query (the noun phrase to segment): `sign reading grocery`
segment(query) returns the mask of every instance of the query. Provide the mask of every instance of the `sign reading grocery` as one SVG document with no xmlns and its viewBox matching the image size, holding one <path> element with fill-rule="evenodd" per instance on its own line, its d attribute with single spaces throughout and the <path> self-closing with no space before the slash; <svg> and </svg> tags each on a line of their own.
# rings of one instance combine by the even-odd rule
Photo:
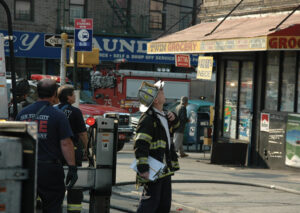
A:
<svg viewBox="0 0 300 213">
<path fill-rule="evenodd" d="M 199 79 L 211 80 L 212 75 L 213 63 L 213 57 L 209 56 L 199 56 L 198 61 L 197 74 L 196 78 Z"/>
<path fill-rule="evenodd" d="M 271 50 L 286 49 L 295 50 L 299 50 L 300 48 L 300 36 L 268 36 L 268 49 Z"/>
<path fill-rule="evenodd" d="M 200 47 L 200 42 L 198 41 L 183 41 L 183 42 L 157 43 L 148 43 L 147 49 L 147 53 L 151 54 L 162 53 L 193 53 L 198 52 L 198 51 Z"/>
<path fill-rule="evenodd" d="M 174 53 L 172 54 L 181 53 L 203 53 L 226 52 L 249 51 L 257 51 L 266 50 L 267 46 L 267 38 L 265 35 L 264 37 L 246 38 L 233 39 L 211 40 L 194 41 L 188 42 L 187 41 L 183 42 L 170 42 L 160 43 L 152 42 L 148 43 L 147 52 L 149 54 L 155 54 Z"/>
<path fill-rule="evenodd" d="M 187 68 L 191 67 L 190 64 L 190 56 L 188 55 L 177 54 L 176 56 L 175 54 L 175 66 L 178 67 L 187 67 Z"/>
</svg>

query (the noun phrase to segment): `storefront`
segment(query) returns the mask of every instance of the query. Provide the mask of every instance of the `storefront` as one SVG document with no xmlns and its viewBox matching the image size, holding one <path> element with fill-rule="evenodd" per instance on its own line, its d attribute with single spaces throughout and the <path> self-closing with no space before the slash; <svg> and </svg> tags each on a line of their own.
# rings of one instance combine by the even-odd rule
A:
<svg viewBox="0 0 300 213">
<path fill-rule="evenodd" d="M 288 14 L 273 14 L 242 17 L 225 20 L 217 29 L 213 30 L 220 22 L 202 23 L 192 27 L 149 43 L 148 48 L 148 54 L 159 54 L 196 53 L 214 57 L 216 77 L 215 112 L 213 142 L 211 157 L 211 162 L 219 164 L 235 164 L 260 166 L 272 168 L 288 168 L 293 167 L 300 168 L 300 113 L 300 87 L 299 83 L 300 77 L 299 55 L 300 45 L 300 14 L 295 14 L 286 19 Z"/>
</svg>

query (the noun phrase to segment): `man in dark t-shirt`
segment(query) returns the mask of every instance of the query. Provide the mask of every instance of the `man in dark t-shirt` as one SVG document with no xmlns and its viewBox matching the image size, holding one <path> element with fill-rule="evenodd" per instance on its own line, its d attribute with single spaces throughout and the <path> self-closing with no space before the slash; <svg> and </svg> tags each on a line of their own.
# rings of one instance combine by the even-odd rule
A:
<svg viewBox="0 0 300 213">
<path fill-rule="evenodd" d="M 77 172 L 77 168 L 75 165 L 75 157 L 73 144 L 71 138 L 73 135 L 68 121 L 65 114 L 56 109 L 52 106 L 55 100 L 57 93 L 57 86 L 54 80 L 45 79 L 38 82 L 37 89 L 38 97 L 39 97 L 38 101 L 26 107 L 17 115 L 16 120 L 23 121 L 35 121 L 38 125 L 38 157 L 37 180 L 37 191 L 42 201 L 43 212 L 56 213 L 62 213 L 62 205 L 65 192 L 64 173 L 62 161 L 66 161 L 69 167 L 69 169 L 66 180 L 67 187 L 72 187 L 78 179 Z"/>
<path fill-rule="evenodd" d="M 82 112 L 76 107 L 72 106 L 75 102 L 76 99 L 74 91 L 74 87 L 70 85 L 62 85 L 58 90 L 58 96 L 60 103 L 56 108 L 57 108 L 64 112 L 68 119 L 72 129 L 73 135 L 72 140 L 74 145 L 75 151 L 75 158 L 77 166 L 82 166 L 82 161 L 85 151 L 86 153 L 88 140 L 87 135 L 87 131 L 83 117 Z M 81 212 L 82 206 L 83 195 L 82 190 L 78 189 L 69 189 L 67 196 L 67 209 L 69 213 Z"/>
</svg>

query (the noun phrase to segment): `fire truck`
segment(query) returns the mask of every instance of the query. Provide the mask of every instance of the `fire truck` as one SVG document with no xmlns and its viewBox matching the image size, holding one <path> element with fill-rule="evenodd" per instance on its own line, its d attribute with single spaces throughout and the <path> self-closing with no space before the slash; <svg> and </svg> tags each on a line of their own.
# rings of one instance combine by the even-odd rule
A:
<svg viewBox="0 0 300 213">
<path fill-rule="evenodd" d="M 142 81 L 146 81 L 150 83 L 153 83 L 159 80 L 165 81 L 164 93 L 168 102 L 171 102 L 180 99 L 181 96 L 185 96 L 189 97 L 190 91 L 190 85 L 191 79 L 196 79 L 196 73 L 181 73 L 159 72 L 142 71 L 130 70 L 116 70 L 108 72 L 104 71 L 97 71 L 91 74 L 91 86 L 94 92 L 94 97 L 98 104 L 103 105 L 107 105 L 122 108 L 126 110 L 131 113 L 138 111 L 139 107 L 139 103 L 137 98 L 137 94 Z"/>
</svg>

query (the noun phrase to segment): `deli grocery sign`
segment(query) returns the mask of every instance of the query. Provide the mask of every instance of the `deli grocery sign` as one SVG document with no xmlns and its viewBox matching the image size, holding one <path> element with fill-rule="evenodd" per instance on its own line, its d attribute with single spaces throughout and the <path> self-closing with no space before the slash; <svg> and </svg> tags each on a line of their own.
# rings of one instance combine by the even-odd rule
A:
<svg viewBox="0 0 300 213">
<path fill-rule="evenodd" d="M 299 50 L 300 48 L 300 36 L 268 36 L 268 49 L 271 50 L 292 50 Z"/>
</svg>

